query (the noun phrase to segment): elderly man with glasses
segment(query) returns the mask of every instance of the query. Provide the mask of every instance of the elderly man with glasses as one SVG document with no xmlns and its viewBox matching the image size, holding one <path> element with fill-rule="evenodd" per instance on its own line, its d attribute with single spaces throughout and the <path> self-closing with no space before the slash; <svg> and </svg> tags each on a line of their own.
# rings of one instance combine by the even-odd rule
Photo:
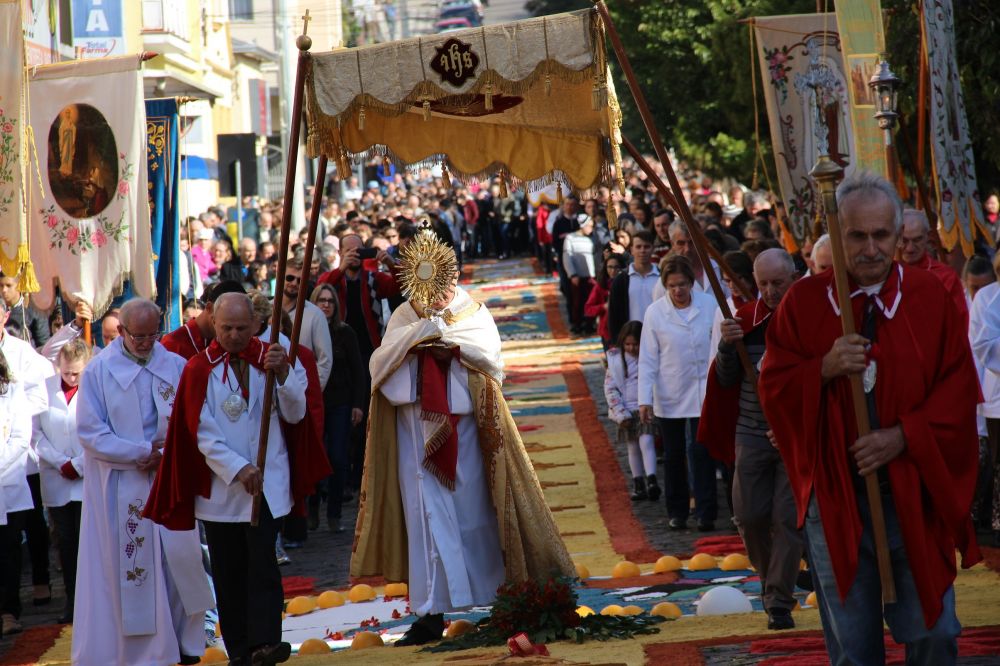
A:
<svg viewBox="0 0 1000 666">
<path fill-rule="evenodd" d="M 90 363 L 79 387 L 78 432 L 84 451 L 84 493 L 72 649 L 73 664 L 195 664 L 204 650 L 204 611 L 215 605 L 203 566 L 198 533 L 194 530 L 171 532 L 141 516 L 159 465 L 184 360 L 159 344 L 160 309 L 150 300 L 132 299 L 123 306 L 119 315 L 118 337 Z"/>
</svg>

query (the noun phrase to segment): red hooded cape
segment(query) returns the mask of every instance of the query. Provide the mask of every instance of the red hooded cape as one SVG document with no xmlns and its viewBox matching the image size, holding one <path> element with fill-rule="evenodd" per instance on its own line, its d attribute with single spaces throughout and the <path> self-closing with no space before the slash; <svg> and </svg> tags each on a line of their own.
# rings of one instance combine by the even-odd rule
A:
<svg viewBox="0 0 1000 666">
<path fill-rule="evenodd" d="M 204 339 L 197 325 L 196 320 L 192 317 L 183 326 L 162 337 L 161 342 L 166 349 L 188 360 L 207 348 L 208 344 Z"/>
<path fill-rule="evenodd" d="M 732 468 L 735 462 L 735 436 L 737 421 L 739 414 L 739 400 L 742 381 L 732 386 L 723 386 L 718 380 L 713 359 L 708 372 L 706 396 L 704 400 L 696 440 L 705 446 L 713 458 Z M 757 299 L 741 305 L 733 315 L 739 319 L 744 336 L 761 325 L 771 316 L 771 310 L 762 300 Z"/>
<path fill-rule="evenodd" d="M 968 325 L 968 319 L 969 315 L 965 289 L 963 287 L 959 274 L 949 265 L 933 259 L 926 252 L 921 261 L 911 265 L 928 271 L 940 280 L 960 311 L 963 315 L 966 326 Z"/>
<path fill-rule="evenodd" d="M 943 595 L 955 578 L 957 547 L 962 553 L 962 566 L 968 568 L 980 560 L 969 512 L 977 476 L 978 444 L 975 414 L 978 380 L 961 314 L 939 280 L 927 272 L 894 264 L 877 298 L 877 339 L 871 354 L 878 363 L 876 402 L 881 429 L 902 426 L 907 446 L 902 454 L 888 464 L 888 474 L 910 568 L 917 587 L 926 625 L 931 628 L 941 613 Z M 842 376 L 823 385 L 820 374 L 822 359 L 842 333 L 832 271 L 799 280 L 786 295 L 767 330 L 767 349 L 758 386 L 763 410 L 775 434 L 795 496 L 801 526 L 811 495 L 815 493 L 840 595 L 844 598 L 855 580 L 862 529 L 852 479 L 853 458 L 847 449 L 858 439 L 848 379 Z M 858 324 L 866 297 L 852 285 L 852 304 Z"/>
<path fill-rule="evenodd" d="M 186 365 L 180 380 L 160 465 L 144 511 L 143 516 L 172 530 L 189 530 L 195 527 L 195 501 L 197 496 L 210 498 L 212 473 L 198 447 L 198 431 L 202 407 L 205 403 L 207 387 L 213 368 L 228 356 L 214 340 L 207 350 L 194 356 Z M 315 361 L 310 351 L 300 347 L 299 358 L 306 370 L 308 381 L 306 392 L 307 410 L 305 417 L 298 424 L 281 423 L 290 463 L 291 489 L 296 513 L 302 513 L 305 498 L 313 493 L 317 483 L 330 474 L 330 467 L 322 443 L 323 414 L 321 393 Z M 239 356 L 262 372 L 266 346 L 256 336 Z"/>
</svg>

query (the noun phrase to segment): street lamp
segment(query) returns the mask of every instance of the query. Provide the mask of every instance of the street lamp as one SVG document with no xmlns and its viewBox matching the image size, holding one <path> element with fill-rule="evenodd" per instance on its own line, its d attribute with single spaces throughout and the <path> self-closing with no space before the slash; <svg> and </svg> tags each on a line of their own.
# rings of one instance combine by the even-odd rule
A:
<svg viewBox="0 0 1000 666">
<path fill-rule="evenodd" d="M 877 73 L 870 78 L 868 85 L 874 95 L 877 111 L 874 116 L 878 122 L 879 128 L 885 132 L 885 145 L 890 146 L 892 142 L 892 131 L 895 127 L 898 115 L 896 110 L 897 106 L 898 90 L 902 81 L 892 73 L 886 60 L 882 58 L 879 63 Z"/>
</svg>

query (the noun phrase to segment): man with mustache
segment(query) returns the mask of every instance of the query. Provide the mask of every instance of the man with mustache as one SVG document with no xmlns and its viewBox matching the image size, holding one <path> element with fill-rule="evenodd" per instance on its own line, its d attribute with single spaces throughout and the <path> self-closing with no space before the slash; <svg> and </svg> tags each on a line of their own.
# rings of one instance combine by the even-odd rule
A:
<svg viewBox="0 0 1000 666">
<path fill-rule="evenodd" d="M 839 304 L 832 271 L 804 278 L 791 287 L 770 322 L 758 388 L 762 407 L 782 456 L 796 503 L 798 525 L 804 525 L 824 631 L 831 664 L 884 664 L 883 615 L 895 640 L 906 645 L 907 664 L 955 664 L 960 627 L 955 611 L 956 548 L 962 552 L 962 567 L 970 567 L 981 559 L 969 515 L 979 460 L 975 416 L 979 383 L 961 312 L 939 280 L 927 272 L 893 261 L 903 221 L 902 206 L 893 186 L 881 177 L 861 172 L 843 181 L 837 190 L 851 303 Z M 864 477 L 878 476 L 897 599 L 884 608 Z M 871 433 L 859 438 L 848 376 L 861 373 Z M 843 336 L 839 307 L 852 307 L 860 331 Z"/>
</svg>

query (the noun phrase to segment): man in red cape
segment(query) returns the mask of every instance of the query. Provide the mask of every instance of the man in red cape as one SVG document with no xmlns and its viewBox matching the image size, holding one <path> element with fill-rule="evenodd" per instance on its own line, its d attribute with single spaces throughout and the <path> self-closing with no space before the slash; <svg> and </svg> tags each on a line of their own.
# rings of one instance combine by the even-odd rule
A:
<svg viewBox="0 0 1000 666">
<path fill-rule="evenodd" d="M 205 288 L 202 295 L 204 307 L 201 313 L 196 317 L 189 319 L 186 323 L 175 330 L 163 336 L 161 343 L 168 350 L 179 355 L 188 360 L 206 349 L 211 342 L 215 335 L 212 317 L 214 303 L 218 297 L 225 293 L 245 293 L 244 287 L 240 283 L 233 281 L 222 281 Z"/>
<path fill-rule="evenodd" d="M 884 664 L 883 609 L 864 475 L 878 474 L 898 602 L 884 606 L 884 617 L 896 641 L 906 645 L 907 664 L 955 664 L 960 627 L 954 608 L 955 549 L 962 551 L 962 566 L 970 567 L 981 559 L 972 532 L 970 509 L 977 472 L 978 445 L 975 415 L 979 387 L 962 316 L 939 280 L 926 271 L 909 268 L 892 261 L 902 224 L 902 206 L 891 184 L 879 177 L 859 172 L 838 187 L 851 304 L 862 334 L 843 335 L 832 271 L 805 278 L 791 288 L 769 325 L 759 385 L 761 403 L 783 458 L 795 496 L 799 525 L 804 524 L 827 647 L 832 664 Z M 863 373 L 872 432 L 859 439 L 847 375 Z"/>
<path fill-rule="evenodd" d="M 939 279 L 964 317 L 964 323 L 968 325 L 968 304 L 959 274 L 950 266 L 932 258 L 929 251 L 930 241 L 930 230 L 928 217 L 925 212 L 913 209 L 904 210 L 902 229 L 900 235 L 899 252 L 902 262 L 910 266 L 927 270 Z"/>
<path fill-rule="evenodd" d="M 196 517 L 204 523 L 223 634 L 231 664 L 273 664 L 287 660 L 291 647 L 280 640 L 283 593 L 273 547 L 281 519 L 303 500 L 330 471 L 324 452 L 307 436 L 299 436 L 288 424 L 308 424 L 305 391 L 307 380 L 303 365 L 291 369 L 284 349 L 279 343 L 267 348 L 254 334 L 257 324 L 249 297 L 241 294 L 224 294 L 217 299 L 213 316 L 217 336 L 206 350 L 189 361 L 182 375 L 160 467 L 143 515 L 171 529 L 191 529 Z M 266 371 L 273 370 L 276 377 L 276 404 L 271 413 L 266 476 L 256 465 Z M 249 525 L 253 495 L 263 495 L 258 526 Z"/>
<path fill-rule="evenodd" d="M 760 575 L 762 601 L 768 616 L 768 628 L 773 630 L 792 629 L 795 625 L 791 612 L 797 602 L 793 596 L 803 550 L 803 542 L 797 526 L 794 498 L 781 456 L 769 439 L 769 426 L 762 412 L 756 389 L 756 377 L 746 377 L 735 344 L 742 339 L 752 364 L 756 365 L 765 354 L 765 336 L 771 316 L 797 277 L 794 261 L 785 250 L 774 248 L 760 253 L 753 264 L 753 272 L 761 297 L 736 310 L 735 318 L 721 321 L 721 342 L 709 372 L 707 390 L 699 423 L 698 441 L 705 442 L 712 455 L 735 470 L 732 491 L 735 521 L 751 561 Z"/>
</svg>

